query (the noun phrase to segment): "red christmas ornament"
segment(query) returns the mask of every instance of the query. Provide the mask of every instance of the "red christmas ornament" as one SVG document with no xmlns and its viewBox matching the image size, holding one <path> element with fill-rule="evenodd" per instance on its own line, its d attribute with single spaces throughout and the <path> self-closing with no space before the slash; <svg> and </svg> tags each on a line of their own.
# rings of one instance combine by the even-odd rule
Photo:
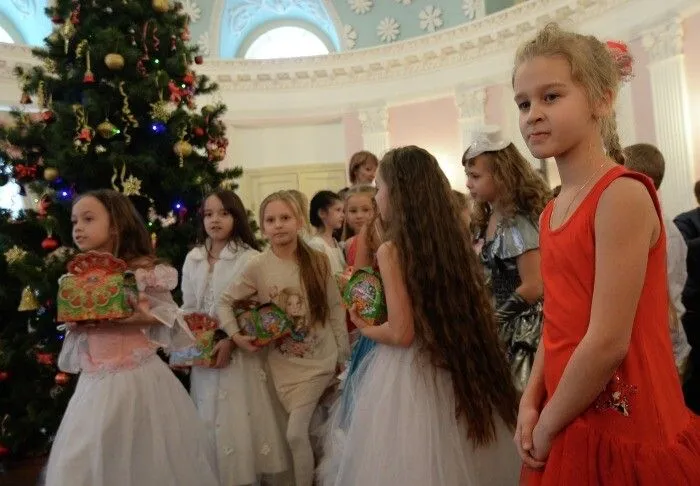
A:
<svg viewBox="0 0 700 486">
<path fill-rule="evenodd" d="M 25 91 L 23 91 L 21 96 L 20 103 L 23 104 L 31 104 L 32 102 L 32 100 L 29 94 Z"/>
<path fill-rule="evenodd" d="M 52 353 L 44 352 L 37 352 L 36 355 L 37 362 L 40 364 L 47 365 L 52 365 L 54 360 L 53 359 L 53 355 Z"/>
<path fill-rule="evenodd" d="M 8 455 L 9 455 L 10 451 L 8 448 L 1 444 L 0 445 L 0 457 L 4 457 Z"/>
<path fill-rule="evenodd" d="M 6 381 L 9 377 L 10 376 L 9 372 L 2 370 L 4 371 L 0 371 L 0 382 L 2 382 Z"/>
<path fill-rule="evenodd" d="M 70 18 L 70 22 L 75 25 L 78 25 L 80 22 L 79 18 L 80 14 L 80 5 L 79 3 L 75 3 L 75 8 L 72 12 Z"/>
<path fill-rule="evenodd" d="M 84 77 L 83 82 L 87 84 L 91 84 L 95 82 L 95 78 L 93 73 L 90 71 L 89 71 L 85 73 Z"/>
<path fill-rule="evenodd" d="M 70 376 L 66 373 L 62 372 L 60 372 L 56 374 L 55 379 L 56 384 L 61 385 L 59 386 L 64 386 L 68 384 L 70 380 Z"/>
<path fill-rule="evenodd" d="M 51 110 L 45 110 L 41 113 L 41 117 L 44 122 L 48 123 L 52 123 L 56 118 L 55 113 Z"/>
<path fill-rule="evenodd" d="M 52 251 L 58 248 L 59 244 L 58 240 L 57 240 L 51 236 L 47 236 L 42 242 L 41 245 L 44 250 L 48 251 Z"/>
<path fill-rule="evenodd" d="M 203 56 L 199 55 L 196 55 L 194 59 L 195 63 L 199 65 L 203 64 Z"/>
<path fill-rule="evenodd" d="M 53 21 L 51 22 L 58 25 L 64 23 L 63 17 L 62 17 L 57 13 L 53 14 L 53 15 L 51 19 Z"/>
<path fill-rule="evenodd" d="M 195 127 L 194 130 L 194 135 L 198 137 L 204 136 L 205 132 L 205 130 L 201 127 Z"/>
<path fill-rule="evenodd" d="M 183 78 L 183 83 L 187 85 L 191 85 L 195 82 L 195 78 L 194 73 L 190 72 L 187 72 Z"/>
</svg>

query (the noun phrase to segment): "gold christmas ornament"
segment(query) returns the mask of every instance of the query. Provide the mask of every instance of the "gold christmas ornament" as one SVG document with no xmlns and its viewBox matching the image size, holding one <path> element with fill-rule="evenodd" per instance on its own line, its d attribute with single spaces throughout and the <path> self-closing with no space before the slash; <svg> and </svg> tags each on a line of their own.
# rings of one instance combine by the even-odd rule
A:
<svg viewBox="0 0 700 486">
<path fill-rule="evenodd" d="M 140 195 L 140 189 L 142 184 L 141 180 L 132 175 L 130 175 L 122 184 L 123 189 L 122 192 L 125 196 L 133 196 Z"/>
<path fill-rule="evenodd" d="M 76 33 L 76 29 L 74 25 L 70 21 L 66 21 L 60 30 L 61 34 L 64 39 L 64 45 L 65 53 L 68 54 L 70 41 Z"/>
<path fill-rule="evenodd" d="M 120 130 L 115 126 L 108 120 L 105 120 L 97 126 L 96 130 L 100 136 L 106 139 L 109 139 L 116 135 L 120 133 Z"/>
<path fill-rule="evenodd" d="M 5 258 L 8 264 L 11 265 L 22 262 L 28 254 L 28 252 L 16 245 L 15 245 L 4 253 Z"/>
<path fill-rule="evenodd" d="M 125 62 L 123 56 L 119 54 L 115 53 L 110 53 L 105 56 L 104 60 L 105 64 L 109 69 L 114 71 L 121 70 L 124 66 Z"/>
<path fill-rule="evenodd" d="M 169 0 L 153 0 L 152 5 L 153 9 L 157 11 L 157 12 L 164 13 L 168 11 L 170 7 L 169 4 Z"/>
<path fill-rule="evenodd" d="M 21 300 L 17 310 L 21 312 L 38 310 L 39 304 L 37 300 L 35 295 L 30 286 L 26 286 L 23 290 L 21 296 Z"/>
<path fill-rule="evenodd" d="M 52 167 L 48 167 L 44 169 L 44 179 L 49 182 L 51 182 L 57 179 L 59 175 L 59 173 L 58 169 Z"/>
<path fill-rule="evenodd" d="M 59 31 L 58 30 L 54 30 L 48 37 L 49 42 L 53 44 L 54 44 L 58 43 L 61 39 L 61 35 Z"/>
<path fill-rule="evenodd" d="M 174 145 L 174 150 L 175 154 L 181 158 L 188 157 L 192 152 L 192 147 L 190 143 L 184 140 L 181 140 Z"/>
<path fill-rule="evenodd" d="M 151 104 L 151 118 L 164 122 L 166 122 L 171 118 L 172 110 L 170 104 L 163 100 L 161 100 Z"/>
</svg>

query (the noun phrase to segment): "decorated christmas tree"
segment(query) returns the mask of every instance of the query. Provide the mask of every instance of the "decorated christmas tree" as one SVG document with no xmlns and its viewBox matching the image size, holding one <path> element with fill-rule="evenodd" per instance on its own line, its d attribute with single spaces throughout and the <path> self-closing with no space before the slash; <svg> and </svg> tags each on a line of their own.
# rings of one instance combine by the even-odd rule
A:
<svg viewBox="0 0 700 486">
<path fill-rule="evenodd" d="M 193 71 L 192 65 L 204 62 L 189 41 L 188 19 L 179 3 L 170 4 L 167 0 L 54 0 L 47 9 L 55 29 L 45 40 L 45 47 L 32 50 L 37 64 L 15 68 L 23 91 L 19 107 L 12 112 L 12 122 L 0 128 L 0 185 L 12 178 L 21 185 L 31 205 L 18 215 L 0 211 L 0 321 L 0 459 L 46 454 L 77 378 L 58 371 L 56 362 L 63 335 L 55 319 L 57 282 L 72 254 L 70 207 L 75 196 L 90 189 L 113 188 L 130 197 L 143 215 L 159 255 L 179 267 L 193 239 L 195 211 L 204 194 L 217 187 L 234 186 L 241 169 L 219 170 L 218 165 L 225 157 L 227 141 L 220 117 L 226 108 L 220 103 L 197 105 L 197 95 L 213 93 L 217 86 Z"/>
</svg>

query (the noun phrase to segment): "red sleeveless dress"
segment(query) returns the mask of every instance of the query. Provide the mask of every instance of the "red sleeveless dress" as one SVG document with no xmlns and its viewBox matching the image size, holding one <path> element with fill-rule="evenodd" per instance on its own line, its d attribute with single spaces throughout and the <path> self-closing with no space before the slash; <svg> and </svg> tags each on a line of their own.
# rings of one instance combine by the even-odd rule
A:
<svg viewBox="0 0 700 486">
<path fill-rule="evenodd" d="M 636 314 L 628 353 L 606 388 L 592 405 L 564 429 L 554 440 L 545 468 L 540 472 L 524 467 L 521 484 L 529 486 L 663 486 L 700 485 L 700 419 L 685 407 L 681 387 L 673 359 L 668 322 L 668 299 L 666 265 L 666 238 L 663 230 L 658 241 L 649 251 L 646 276 Z M 630 177 L 643 182 L 651 195 L 661 220 L 661 212 L 652 181 L 644 176 L 615 166 L 598 181 L 582 203 L 560 228 L 550 230 L 553 202 L 544 209 L 540 231 L 541 270 L 544 283 L 544 378 L 547 397 L 551 397 L 574 350 L 586 333 L 590 317 L 595 273 L 595 245 L 594 222 L 596 209 L 602 193 L 618 177 Z"/>
</svg>

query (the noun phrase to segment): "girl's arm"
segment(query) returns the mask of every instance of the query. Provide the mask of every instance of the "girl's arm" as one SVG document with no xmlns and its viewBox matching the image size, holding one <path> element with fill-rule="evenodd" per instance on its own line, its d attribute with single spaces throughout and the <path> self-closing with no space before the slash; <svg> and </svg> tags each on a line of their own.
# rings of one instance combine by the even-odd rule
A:
<svg viewBox="0 0 700 486">
<path fill-rule="evenodd" d="M 194 263 L 189 253 L 183 265 L 182 274 L 181 286 L 183 302 L 181 309 L 186 312 L 193 312 L 197 311 L 197 306 L 194 283 L 192 279 L 194 270 Z"/>
<path fill-rule="evenodd" d="M 377 257 L 379 268 L 383 283 L 388 313 L 388 321 L 382 325 L 361 327 L 360 332 L 367 337 L 379 343 L 396 346 L 407 347 L 412 344 L 414 337 L 414 327 L 412 303 L 403 278 L 398 259 L 398 254 L 392 243 L 382 243 L 377 252 Z"/>
<path fill-rule="evenodd" d="M 612 183 L 602 196 L 595 215 L 595 278 L 590 319 L 587 332 L 572 354 L 559 383 L 551 399 L 544 408 L 537 426 L 546 437 L 553 437 L 590 406 L 605 387 L 626 355 L 630 342 L 634 320 L 645 277 L 649 250 L 661 234 L 659 219 L 647 189 L 642 183 L 628 178 L 620 178 Z"/>
<path fill-rule="evenodd" d="M 338 364 L 343 365 L 350 356 L 350 347 L 349 340 L 345 318 L 345 310 L 342 304 L 340 293 L 337 285 L 333 276 L 329 275 L 327 279 L 326 288 L 326 293 L 329 310 L 329 314 L 327 324 L 329 324 L 334 334 L 338 350 Z"/>
<path fill-rule="evenodd" d="M 257 285 L 255 277 L 256 271 L 253 261 L 249 261 L 246 265 L 241 275 L 233 280 L 225 291 L 220 295 L 217 306 L 217 313 L 220 323 L 220 327 L 230 336 L 232 341 L 238 346 L 250 352 L 254 352 L 259 349 L 250 342 L 255 337 L 242 335 L 234 311 L 234 304 L 240 300 L 247 300 L 253 298 L 257 293 Z"/>
<path fill-rule="evenodd" d="M 521 283 L 515 292 L 530 304 L 534 303 L 542 297 L 543 291 L 543 283 L 540 270 L 540 252 L 537 248 L 526 252 L 516 258 L 516 262 Z"/>
<path fill-rule="evenodd" d="M 545 399 L 546 393 L 544 381 L 544 356 L 543 341 L 541 338 L 534 358 L 533 365 L 529 379 L 520 401 L 520 407 L 530 407 L 535 408 L 538 412 L 542 410 L 542 405 Z"/>
</svg>

